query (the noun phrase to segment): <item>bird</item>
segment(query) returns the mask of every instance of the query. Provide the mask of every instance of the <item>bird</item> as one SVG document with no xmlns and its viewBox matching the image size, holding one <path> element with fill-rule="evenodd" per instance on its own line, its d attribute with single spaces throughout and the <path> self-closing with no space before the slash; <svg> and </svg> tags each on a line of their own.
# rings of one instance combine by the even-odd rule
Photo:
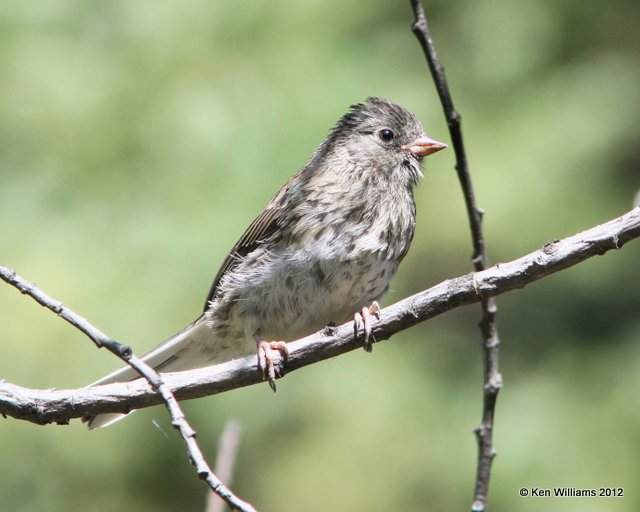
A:
<svg viewBox="0 0 640 512">
<path fill-rule="evenodd" d="M 419 120 L 406 109 L 385 99 L 371 97 L 354 105 L 340 119 L 303 167 L 284 184 L 236 243 L 222 264 L 212 283 L 201 314 L 195 321 L 142 357 L 145 362 L 160 372 L 172 372 L 214 365 L 257 352 L 259 369 L 275 392 L 275 381 L 280 372 L 273 361 L 286 361 L 287 343 L 318 331 L 328 325 L 341 324 L 353 318 L 356 335 L 362 330 L 364 350 L 371 351 L 371 325 L 380 312 L 379 301 L 388 289 L 399 265 L 407 253 L 415 231 L 416 213 L 413 191 L 422 175 L 422 158 L 448 147 L 426 135 Z M 124 367 L 90 385 L 129 381 L 140 377 L 131 367 Z M 83 419 L 91 429 L 111 424 L 125 415 L 105 413 Z"/>
</svg>

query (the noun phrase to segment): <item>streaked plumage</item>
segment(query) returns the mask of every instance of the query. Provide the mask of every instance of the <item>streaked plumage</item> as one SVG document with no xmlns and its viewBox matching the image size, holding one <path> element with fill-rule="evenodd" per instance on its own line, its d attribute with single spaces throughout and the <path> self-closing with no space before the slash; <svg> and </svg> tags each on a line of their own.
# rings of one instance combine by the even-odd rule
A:
<svg viewBox="0 0 640 512">
<path fill-rule="evenodd" d="M 223 263 L 211 286 L 202 315 L 189 326 L 146 355 L 145 360 L 162 372 L 175 371 L 211 365 L 253 353 L 256 349 L 256 332 L 261 339 L 291 341 L 312 333 L 332 322 L 342 323 L 383 295 L 409 248 L 415 228 L 415 207 L 412 191 L 421 175 L 421 158 L 447 146 L 425 137 L 417 119 L 403 108 L 383 99 L 369 98 L 366 103 L 355 105 L 336 125 L 305 166 L 284 185 L 244 233 Z M 93 384 L 130 380 L 138 376 L 129 368 L 124 368 Z M 102 415 L 87 419 L 91 428 L 104 425 L 120 415 Z"/>
</svg>

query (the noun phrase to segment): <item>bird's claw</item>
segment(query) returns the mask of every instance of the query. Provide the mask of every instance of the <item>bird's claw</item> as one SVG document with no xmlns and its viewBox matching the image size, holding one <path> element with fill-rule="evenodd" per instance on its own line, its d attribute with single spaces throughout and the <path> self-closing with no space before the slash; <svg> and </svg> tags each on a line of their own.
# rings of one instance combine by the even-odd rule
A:
<svg viewBox="0 0 640 512">
<path fill-rule="evenodd" d="M 380 318 L 380 311 L 381 309 L 377 301 L 375 301 L 368 307 L 364 307 L 354 315 L 354 333 L 357 337 L 361 329 L 364 331 L 363 349 L 367 352 L 372 352 L 372 338 L 371 333 L 372 329 L 371 322 L 371 317 L 375 317 L 378 321 Z"/>
<path fill-rule="evenodd" d="M 263 374 L 263 378 L 268 381 L 269 385 L 275 394 L 276 390 L 276 379 L 282 377 L 283 373 L 281 364 L 276 365 L 277 359 L 274 353 L 278 353 L 285 363 L 289 354 L 287 344 L 283 341 L 265 341 L 260 337 L 259 333 L 255 333 L 254 338 L 257 344 L 258 366 Z"/>
</svg>

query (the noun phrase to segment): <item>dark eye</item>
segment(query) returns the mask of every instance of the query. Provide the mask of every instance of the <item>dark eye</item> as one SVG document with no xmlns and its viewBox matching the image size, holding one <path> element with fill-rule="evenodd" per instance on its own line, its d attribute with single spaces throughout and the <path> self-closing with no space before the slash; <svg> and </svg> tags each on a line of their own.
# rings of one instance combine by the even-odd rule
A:
<svg viewBox="0 0 640 512">
<path fill-rule="evenodd" d="M 379 138 L 383 141 L 386 142 L 393 140 L 394 136 L 394 134 L 392 130 L 386 128 L 381 130 L 378 133 Z"/>
</svg>

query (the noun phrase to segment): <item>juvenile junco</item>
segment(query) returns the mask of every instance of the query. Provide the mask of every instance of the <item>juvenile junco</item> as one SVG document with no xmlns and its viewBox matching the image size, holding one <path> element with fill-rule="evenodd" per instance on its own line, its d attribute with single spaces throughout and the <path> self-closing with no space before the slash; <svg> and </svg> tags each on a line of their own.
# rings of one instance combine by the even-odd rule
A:
<svg viewBox="0 0 640 512">
<path fill-rule="evenodd" d="M 159 371 L 170 372 L 213 365 L 258 351 L 259 366 L 274 389 L 276 374 L 273 362 L 275 350 L 287 357 L 286 343 L 310 334 L 333 322 L 338 324 L 355 317 L 356 329 L 364 328 L 365 349 L 369 349 L 370 316 L 378 313 L 377 301 L 386 292 L 399 264 L 409 249 L 415 226 L 415 205 L 412 192 L 421 174 L 421 159 L 448 146 L 425 135 L 419 121 L 405 109 L 384 99 L 368 98 L 365 103 L 355 105 L 338 122 L 304 167 L 283 186 L 236 243 L 216 275 L 206 300 L 203 313 L 191 324 L 145 355 L 144 360 Z M 133 380 L 139 376 L 133 369 L 125 367 L 92 384 L 96 385 Z M 84 419 L 90 428 L 107 425 L 123 416 L 118 414 L 104 414 Z"/>
</svg>

